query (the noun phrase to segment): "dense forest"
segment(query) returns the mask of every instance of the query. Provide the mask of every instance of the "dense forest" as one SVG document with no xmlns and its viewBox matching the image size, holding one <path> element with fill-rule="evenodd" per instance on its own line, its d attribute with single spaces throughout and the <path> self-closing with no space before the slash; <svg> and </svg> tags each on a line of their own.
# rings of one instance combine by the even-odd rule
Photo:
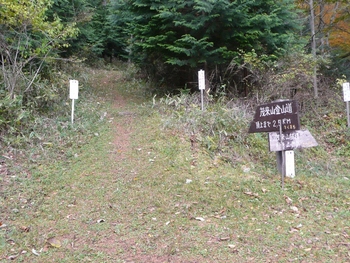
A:
<svg viewBox="0 0 350 263">
<path fill-rule="evenodd" d="M 180 0 L 63 0 L 0 0 L 0 134 L 20 134 L 35 115 L 50 115 L 66 94 L 69 75 L 69 66 L 78 63 L 89 67 L 121 60 L 138 66 L 140 76 L 154 85 L 156 92 L 171 93 L 182 89 L 195 90 L 197 86 L 197 73 L 199 69 L 205 69 L 207 81 L 206 92 L 214 96 L 241 97 L 249 98 L 258 92 L 267 100 L 279 98 L 311 98 L 321 101 L 338 81 L 349 75 L 350 4 L 346 1 L 323 0 Z"/>
</svg>

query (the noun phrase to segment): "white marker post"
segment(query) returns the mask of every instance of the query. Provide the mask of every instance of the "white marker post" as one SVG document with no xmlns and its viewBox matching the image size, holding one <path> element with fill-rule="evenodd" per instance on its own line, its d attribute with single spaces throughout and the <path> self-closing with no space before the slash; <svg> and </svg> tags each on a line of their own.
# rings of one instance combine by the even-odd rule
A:
<svg viewBox="0 0 350 263">
<path fill-rule="evenodd" d="M 345 82 L 347 83 L 343 83 L 343 89 L 344 101 L 346 102 L 347 112 L 347 122 L 349 128 L 350 126 L 350 116 L 349 109 L 350 93 L 350 87 L 349 82 Z"/>
<path fill-rule="evenodd" d="M 70 91 L 69 96 L 71 100 L 72 98 L 72 108 L 71 121 L 73 125 L 74 119 L 74 100 L 77 99 L 78 99 L 78 80 L 70 80 Z"/>
<path fill-rule="evenodd" d="M 294 178 L 295 176 L 294 152 L 293 150 L 286 150 L 282 148 L 284 148 L 284 144 L 283 139 L 284 135 L 282 132 L 282 126 L 280 123 L 280 128 L 279 137 L 278 141 L 282 149 L 282 151 L 280 151 L 276 152 L 277 162 L 277 167 L 281 174 L 281 180 L 282 188 L 284 188 L 284 183 L 285 177 L 289 177 Z"/>
<path fill-rule="evenodd" d="M 285 176 L 287 177 L 294 178 L 295 176 L 295 164 L 294 151 L 292 150 L 287 150 L 289 151 L 284 151 L 285 159 Z"/>
<path fill-rule="evenodd" d="M 294 130 L 296 131 L 284 132 L 282 135 L 278 132 L 269 132 L 268 138 L 269 140 L 269 151 L 276 151 L 277 163 L 277 167 L 278 171 L 282 174 L 282 170 L 286 177 L 295 177 L 295 162 L 294 153 L 293 149 L 297 149 L 308 148 L 318 146 L 318 144 L 315 139 L 308 130 Z"/>
<path fill-rule="evenodd" d="M 204 104 L 203 99 L 204 101 L 203 94 L 203 93 L 205 89 L 205 74 L 204 70 L 199 70 L 198 73 L 198 82 L 199 88 L 201 92 L 201 108 L 203 112 L 204 108 Z"/>
</svg>

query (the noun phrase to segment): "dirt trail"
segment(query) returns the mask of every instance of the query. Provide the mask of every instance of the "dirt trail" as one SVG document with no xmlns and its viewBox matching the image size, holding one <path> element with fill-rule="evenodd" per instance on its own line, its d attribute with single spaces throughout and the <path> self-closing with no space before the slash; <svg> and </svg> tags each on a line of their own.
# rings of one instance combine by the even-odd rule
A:
<svg viewBox="0 0 350 263">
<path fill-rule="evenodd" d="M 121 77 L 119 73 L 115 71 L 105 71 L 102 73 L 98 73 L 104 75 L 102 82 L 104 87 L 107 87 L 107 89 L 111 89 L 111 93 L 110 96 L 112 97 L 114 110 L 115 108 L 118 113 L 118 117 L 119 115 L 118 121 L 113 121 L 114 132 L 115 136 L 113 143 L 115 147 L 115 151 L 114 152 L 118 153 L 119 157 L 123 157 L 123 153 L 129 149 L 130 145 L 130 136 L 132 132 L 132 123 L 133 121 L 132 112 L 129 112 L 127 98 L 123 97 L 117 90 L 113 88 L 115 86 L 116 82 L 121 81 Z"/>
<path fill-rule="evenodd" d="M 121 95 L 115 90 L 112 90 L 111 96 L 113 100 L 113 107 L 118 113 L 118 120 L 114 120 L 111 125 L 113 126 L 113 150 L 111 151 L 112 155 L 112 162 L 118 163 L 127 158 L 125 153 L 130 150 L 130 143 L 132 131 L 133 118 L 130 116 L 127 105 L 128 107 L 127 99 Z M 98 243 L 93 245 L 95 248 L 107 254 L 113 259 L 116 255 L 118 250 L 128 251 L 133 244 L 120 240 L 117 235 L 111 235 L 100 239 Z M 116 81 L 120 81 L 120 77 L 118 73 L 116 75 L 111 72 L 105 72 L 105 77 L 101 80 L 105 87 L 114 87 Z M 117 174 L 120 174 L 120 171 L 116 171 Z"/>
<path fill-rule="evenodd" d="M 135 121 L 135 114 L 130 108 L 128 104 L 128 98 L 123 97 L 118 91 L 114 90 L 112 93 L 113 101 L 113 107 L 118 113 L 117 121 L 112 122 L 114 135 L 113 144 L 114 149 L 111 151 L 114 153 L 112 158 L 117 164 L 124 161 L 129 162 L 133 160 L 127 160 L 127 153 L 131 151 L 131 137 L 134 131 L 133 129 L 133 125 Z M 182 262 L 170 260 L 168 256 L 148 255 L 136 249 L 138 240 L 126 237 L 119 237 L 116 235 L 110 236 L 102 239 L 94 246 L 116 260 L 122 260 L 126 263 L 141 262 L 164 263 L 167 262 Z M 112 73 L 108 73 L 103 80 L 103 83 L 108 87 L 113 87 L 116 81 L 120 81 L 118 75 L 116 76 Z M 116 171 L 119 175 L 126 174 L 125 171 L 118 170 L 120 171 Z M 123 251 L 122 255 L 118 255 L 118 251 Z M 128 180 L 127 178 L 123 178 L 124 180 Z M 128 219 L 120 219 L 124 221 Z"/>
</svg>

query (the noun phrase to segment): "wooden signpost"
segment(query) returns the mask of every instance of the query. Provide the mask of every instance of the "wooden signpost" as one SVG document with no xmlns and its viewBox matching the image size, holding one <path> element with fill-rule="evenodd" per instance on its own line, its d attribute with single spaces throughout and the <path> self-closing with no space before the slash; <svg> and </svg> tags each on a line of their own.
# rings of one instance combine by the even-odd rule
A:
<svg viewBox="0 0 350 263">
<path fill-rule="evenodd" d="M 349 82 L 345 82 L 347 83 L 343 83 L 343 91 L 344 101 L 346 102 L 347 114 L 347 122 L 349 128 L 350 126 L 350 116 L 349 109 L 350 93 L 350 87 Z"/>
<path fill-rule="evenodd" d="M 311 147 L 319 145 L 308 130 L 300 130 L 300 123 L 298 113 L 298 106 L 296 100 L 279 100 L 271 103 L 258 106 L 255 113 L 253 121 L 252 121 L 249 129 L 249 133 L 265 132 L 269 132 L 269 149 L 276 152 L 277 163 L 277 167 L 282 176 L 282 187 L 284 187 L 284 176 L 295 177 L 294 153 L 293 149 Z"/>
<path fill-rule="evenodd" d="M 70 80 L 70 89 L 69 96 L 71 100 L 72 98 L 72 106 L 71 121 L 73 125 L 74 119 L 74 103 L 75 99 L 78 99 L 78 87 L 79 83 L 78 80 Z"/>
<path fill-rule="evenodd" d="M 284 172 L 286 177 L 295 177 L 294 153 L 293 149 L 307 148 L 311 147 L 318 146 L 318 144 L 314 138 L 308 130 L 298 130 L 296 131 L 286 132 L 281 135 L 277 132 L 269 132 L 269 147 L 270 151 L 276 152 L 277 163 L 277 167 L 278 171 L 282 174 L 284 170 Z M 283 157 L 285 164 L 283 168 L 283 164 Z"/>
<path fill-rule="evenodd" d="M 205 74 L 204 70 L 199 70 L 198 73 L 198 84 L 201 94 L 201 109 L 203 112 L 204 108 L 204 98 L 205 82 Z"/>
</svg>

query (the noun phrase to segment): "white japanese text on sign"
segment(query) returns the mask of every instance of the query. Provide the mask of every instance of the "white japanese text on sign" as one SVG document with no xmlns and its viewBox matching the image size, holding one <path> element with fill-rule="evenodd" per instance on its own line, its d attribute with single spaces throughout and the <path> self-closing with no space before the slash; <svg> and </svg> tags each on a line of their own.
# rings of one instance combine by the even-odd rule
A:
<svg viewBox="0 0 350 263">
<path fill-rule="evenodd" d="M 279 131 L 281 127 L 283 131 L 289 131 L 296 130 L 300 129 L 299 119 L 297 111 L 297 105 L 296 101 L 290 100 L 280 101 L 258 106 L 255 113 L 254 119 L 250 126 L 249 132 L 264 132 Z"/>
</svg>

